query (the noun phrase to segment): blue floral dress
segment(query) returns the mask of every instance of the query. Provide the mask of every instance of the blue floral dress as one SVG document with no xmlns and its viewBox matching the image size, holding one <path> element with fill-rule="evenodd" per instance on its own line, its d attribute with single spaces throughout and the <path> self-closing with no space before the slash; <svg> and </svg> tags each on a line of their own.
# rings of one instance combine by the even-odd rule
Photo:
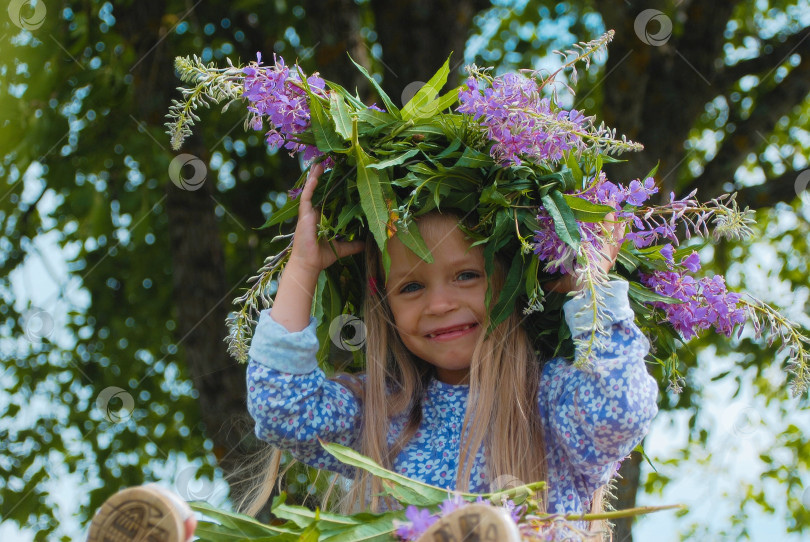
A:
<svg viewBox="0 0 810 542">
<path fill-rule="evenodd" d="M 537 401 L 544 425 L 549 481 L 548 512 L 579 513 L 589 510 L 593 492 L 612 478 L 620 463 L 644 437 L 656 412 L 657 384 L 647 371 L 644 360 L 650 344 L 635 324 L 627 296 L 628 282 L 615 280 L 603 286 L 606 305 L 603 324 L 610 334 L 590 371 L 578 370 L 559 357 L 544 364 Z M 291 333 L 271 318 L 269 309 L 261 314 L 251 346 L 247 372 L 248 410 L 256 422 L 255 431 L 257 437 L 287 451 L 308 465 L 352 476 L 351 468 L 337 461 L 320 447 L 317 438 L 353 447 L 358 440 L 363 412 L 361 402 L 343 385 L 327 378 L 316 362 L 317 342 L 314 317 L 303 331 Z M 392 468 L 402 474 L 446 489 L 455 489 L 462 429 L 470 386 L 446 384 L 434 379 L 429 384 L 423 398 L 423 417 L 419 429 L 397 457 Z M 563 307 L 566 321 L 575 336 L 589 324 L 590 293 L 583 298 L 568 300 Z M 489 483 L 483 446 L 475 458 L 469 487 L 472 492 L 489 492 Z M 407 422 L 404 414 L 392 420 L 388 437 L 391 445 Z"/>
</svg>

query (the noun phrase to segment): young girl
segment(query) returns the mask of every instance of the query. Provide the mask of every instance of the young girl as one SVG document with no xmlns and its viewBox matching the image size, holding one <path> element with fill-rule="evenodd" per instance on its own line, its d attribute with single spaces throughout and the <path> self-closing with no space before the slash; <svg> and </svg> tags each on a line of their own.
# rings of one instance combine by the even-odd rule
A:
<svg viewBox="0 0 810 542">
<path fill-rule="evenodd" d="M 451 490 L 487 492 L 515 482 L 547 481 L 546 510 L 558 513 L 586 513 L 618 468 L 618 463 L 643 439 L 656 412 L 657 385 L 643 363 L 650 344 L 634 323 L 625 281 L 612 280 L 603 287 L 607 307 L 603 322 L 611 335 L 599 350 L 596 363 L 585 372 L 560 359 L 538 360 L 517 312 L 486 336 L 488 317 L 485 305 L 487 286 L 482 247 L 472 247 L 457 225 L 458 217 L 432 213 L 418 219 L 418 227 L 435 261 L 426 263 L 393 237 L 389 239 L 390 269 L 386 280 L 375 248 L 366 246 L 366 262 L 369 285 L 363 309 L 366 337 L 366 373 L 359 379 L 327 379 L 316 363 L 318 343 L 310 310 L 319 273 L 339 258 L 363 251 L 363 242 L 325 244 L 315 240 L 319 214 L 312 206 L 311 198 L 322 168 L 314 165 L 301 194 L 299 215 L 291 257 L 282 274 L 272 309 L 262 312 L 252 342 L 248 372 L 248 408 L 256 422 L 255 435 L 309 465 L 337 472 L 354 479 L 345 511 L 382 508 L 380 481 L 340 463 L 322 449 L 317 438 L 350 446 L 396 472 Z M 564 315 L 574 337 L 587 328 L 593 314 L 585 314 L 591 294 L 565 303 Z M 556 291 L 570 291 L 576 282 L 570 276 L 553 286 Z M 601 267 L 611 269 L 619 249 L 610 247 Z M 499 269 L 491 279 L 496 295 L 504 273 Z"/>
</svg>

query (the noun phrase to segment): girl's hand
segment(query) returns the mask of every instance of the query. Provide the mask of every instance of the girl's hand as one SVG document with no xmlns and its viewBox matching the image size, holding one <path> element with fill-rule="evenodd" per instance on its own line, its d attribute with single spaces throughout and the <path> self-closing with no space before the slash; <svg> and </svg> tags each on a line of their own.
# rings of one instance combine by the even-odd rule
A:
<svg viewBox="0 0 810 542">
<path fill-rule="evenodd" d="M 298 219 L 290 257 L 282 272 L 272 307 L 272 319 L 283 326 L 290 332 L 302 331 L 309 323 L 310 311 L 320 272 L 340 258 L 362 251 L 364 246 L 363 241 L 329 243 L 325 241 L 317 242 L 317 228 L 321 213 L 312 207 L 312 197 L 319 177 L 324 170 L 320 164 L 311 168 L 300 196 Z"/>
<path fill-rule="evenodd" d="M 606 215 L 602 225 L 604 231 L 607 237 L 603 244 L 603 250 L 599 255 L 598 266 L 607 274 L 614 265 L 619 253 L 625 233 L 625 221 L 616 221 L 615 217 L 615 213 L 611 212 Z M 545 290 L 561 293 L 567 293 L 575 291 L 582 287 L 577 287 L 577 273 L 570 273 L 545 285 Z"/>
<path fill-rule="evenodd" d="M 298 218 L 294 236 L 293 246 L 288 265 L 297 266 L 301 269 L 311 271 L 316 275 L 340 258 L 361 252 L 364 247 L 364 241 L 342 242 L 317 241 L 317 228 L 320 218 L 320 212 L 313 207 L 312 198 L 318 179 L 323 172 L 323 167 L 320 163 L 311 167 L 300 197 Z"/>
</svg>

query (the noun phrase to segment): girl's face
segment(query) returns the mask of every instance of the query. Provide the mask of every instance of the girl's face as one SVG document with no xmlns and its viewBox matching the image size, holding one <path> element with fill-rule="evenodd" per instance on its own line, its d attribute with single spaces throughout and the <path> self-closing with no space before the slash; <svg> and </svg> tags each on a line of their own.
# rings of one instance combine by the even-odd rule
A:
<svg viewBox="0 0 810 542">
<path fill-rule="evenodd" d="M 387 297 L 399 336 L 410 352 L 435 367 L 440 381 L 451 384 L 466 382 L 474 349 L 479 336 L 484 333 L 485 317 L 485 298 L 487 283 L 484 266 L 483 250 L 480 246 L 470 249 L 470 244 L 456 225 L 457 218 L 432 214 L 419 219 L 419 229 L 435 261 L 429 265 L 393 236 L 387 244 L 391 260 L 389 277 L 386 285 Z"/>
</svg>

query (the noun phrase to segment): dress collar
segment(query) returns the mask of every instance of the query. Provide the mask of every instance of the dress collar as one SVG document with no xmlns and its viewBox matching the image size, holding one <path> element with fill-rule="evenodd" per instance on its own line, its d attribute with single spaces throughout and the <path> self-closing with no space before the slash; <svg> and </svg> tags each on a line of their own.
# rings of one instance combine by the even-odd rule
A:
<svg viewBox="0 0 810 542">
<path fill-rule="evenodd" d="M 469 385 L 463 384 L 455 385 L 444 383 L 434 378 L 427 385 L 426 401 L 436 412 L 436 414 L 444 418 L 450 415 L 463 417 L 465 412 L 469 393 Z"/>
</svg>

